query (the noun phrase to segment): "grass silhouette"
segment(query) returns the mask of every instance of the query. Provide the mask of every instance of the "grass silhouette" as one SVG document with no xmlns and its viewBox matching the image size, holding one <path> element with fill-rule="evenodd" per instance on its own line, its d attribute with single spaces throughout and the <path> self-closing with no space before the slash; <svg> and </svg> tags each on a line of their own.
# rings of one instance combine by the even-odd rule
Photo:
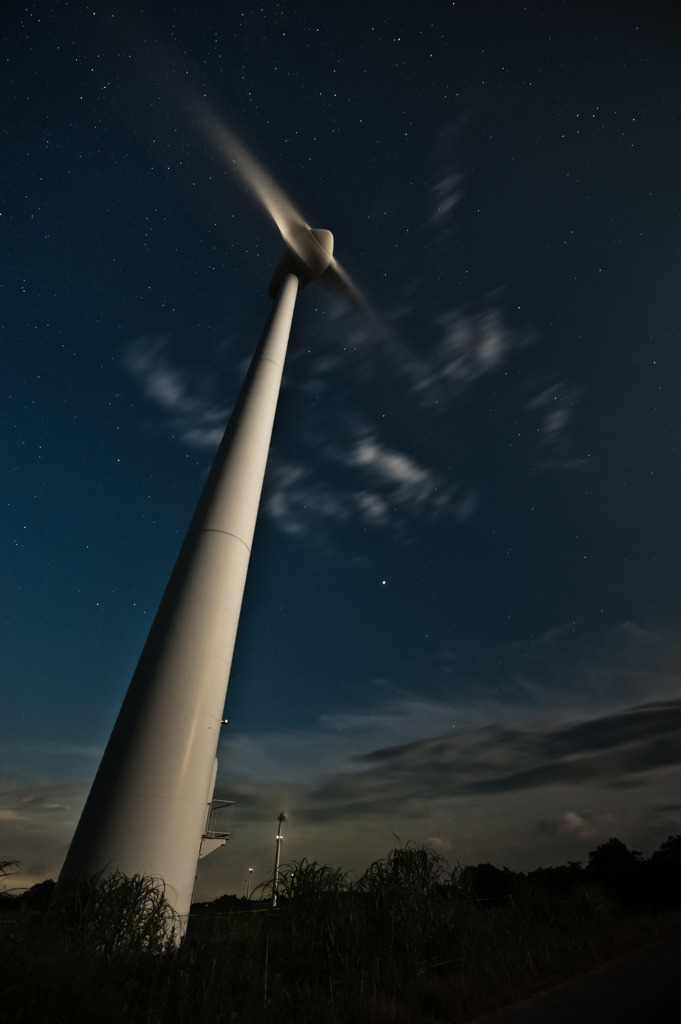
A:
<svg viewBox="0 0 681 1024">
<path fill-rule="evenodd" d="M 667 934 L 681 925 L 679 909 L 626 907 L 609 884 L 576 865 L 522 875 L 479 864 L 477 868 L 452 866 L 431 849 L 408 846 L 393 850 L 356 879 L 339 869 L 304 860 L 288 865 L 280 875 L 278 907 L 271 910 L 265 885 L 262 899 L 225 898 L 193 908 L 185 941 L 178 947 L 168 936 L 168 913 L 162 886 L 152 879 L 117 875 L 79 880 L 59 909 L 59 926 L 45 921 L 43 888 L 40 901 L 3 898 L 0 919 L 0 1022 L 80 1024 L 219 1022 L 291 1022 L 297 1024 L 413 1024 L 463 1020 Z"/>
</svg>

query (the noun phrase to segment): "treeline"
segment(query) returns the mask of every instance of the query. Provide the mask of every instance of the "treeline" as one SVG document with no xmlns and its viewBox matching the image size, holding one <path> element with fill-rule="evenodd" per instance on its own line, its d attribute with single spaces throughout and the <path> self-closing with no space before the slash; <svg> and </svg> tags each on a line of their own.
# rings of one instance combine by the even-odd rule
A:
<svg viewBox="0 0 681 1024">
<path fill-rule="evenodd" d="M 619 839 L 613 837 L 589 853 L 586 867 L 579 862 L 547 868 L 541 867 L 527 873 L 516 873 L 505 868 L 501 870 L 489 863 L 466 867 L 461 870 L 461 884 L 468 885 L 480 900 L 508 897 L 526 890 L 537 883 L 547 890 L 567 894 L 586 884 L 595 883 L 603 886 L 616 897 L 625 909 L 654 911 L 681 908 L 681 834 L 668 837 L 647 860 L 637 851 L 631 850 Z"/>
<path fill-rule="evenodd" d="M 681 835 L 670 835 L 647 860 L 637 850 L 631 850 L 619 839 L 611 838 L 589 853 L 587 863 L 573 862 L 557 866 L 541 867 L 529 872 L 517 872 L 488 863 L 452 867 L 441 857 L 433 855 L 427 858 L 428 882 L 432 881 L 432 871 L 437 865 L 437 884 L 427 890 L 432 894 L 453 889 L 480 902 L 517 898 L 541 891 L 566 896 L 585 886 L 601 886 L 628 911 L 654 911 L 681 909 Z M 305 860 L 282 870 L 278 897 L 283 900 L 313 896 L 317 892 L 337 891 L 360 896 L 368 888 L 367 875 L 354 880 L 341 870 L 309 863 Z M 211 903 L 194 904 L 193 913 L 199 915 L 207 912 L 243 908 L 245 904 L 257 905 L 271 901 L 271 882 L 259 887 L 251 901 L 232 895 L 221 896 Z M 406 873 L 402 885 L 423 889 L 425 863 L 418 860 L 424 853 L 408 847 L 410 856 L 401 860 L 397 855 L 402 851 L 393 851 L 391 865 L 392 874 Z M 308 891 L 314 878 L 314 892 Z M 373 864 L 368 874 L 376 871 Z"/>
</svg>

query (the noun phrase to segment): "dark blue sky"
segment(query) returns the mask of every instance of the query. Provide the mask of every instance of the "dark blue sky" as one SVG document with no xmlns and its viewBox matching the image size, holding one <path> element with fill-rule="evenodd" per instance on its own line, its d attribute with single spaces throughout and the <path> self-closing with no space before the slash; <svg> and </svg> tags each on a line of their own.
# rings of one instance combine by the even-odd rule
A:
<svg viewBox="0 0 681 1024">
<path fill-rule="evenodd" d="M 266 877 L 279 810 L 288 810 L 286 856 L 363 867 L 399 838 L 427 841 L 453 859 L 526 867 L 578 858 L 613 834 L 644 850 L 681 828 L 678 788 L 680 305 L 678 16 L 655 4 L 391 4 L 200 4 L 197 12 L 154 3 L 133 19 L 120 6 L 10 5 L 3 24 L 3 117 L 0 446 L 4 472 L 1 705 L 3 858 L 21 860 L 26 884 L 57 872 L 270 303 L 266 287 L 283 245 L 274 226 L 186 110 L 191 89 L 239 134 L 314 225 L 334 230 L 337 256 L 369 297 L 379 328 L 318 287 L 303 293 L 298 304 L 227 702 L 217 795 L 235 799 L 232 843 L 202 864 L 202 892 L 239 890 L 249 865 Z"/>
</svg>

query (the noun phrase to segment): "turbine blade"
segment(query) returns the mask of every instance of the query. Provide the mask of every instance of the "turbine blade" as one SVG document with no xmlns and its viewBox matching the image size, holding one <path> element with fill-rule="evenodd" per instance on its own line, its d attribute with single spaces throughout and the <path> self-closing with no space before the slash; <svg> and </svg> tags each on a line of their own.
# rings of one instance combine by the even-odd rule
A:
<svg viewBox="0 0 681 1024">
<path fill-rule="evenodd" d="M 370 305 L 358 287 L 347 272 L 343 269 L 339 263 L 334 259 L 319 281 L 336 293 L 339 294 L 357 310 L 370 319 L 379 322 Z"/>
<path fill-rule="evenodd" d="M 296 230 L 304 229 L 310 231 L 309 226 L 301 214 L 279 186 L 243 143 L 211 112 L 206 112 L 206 126 L 213 143 L 221 155 L 272 218 L 277 226 L 287 246 L 297 252 Z"/>
</svg>

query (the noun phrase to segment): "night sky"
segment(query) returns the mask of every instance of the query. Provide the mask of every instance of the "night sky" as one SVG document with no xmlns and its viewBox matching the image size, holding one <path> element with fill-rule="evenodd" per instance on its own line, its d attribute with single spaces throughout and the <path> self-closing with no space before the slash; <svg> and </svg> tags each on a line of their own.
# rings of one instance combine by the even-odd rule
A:
<svg viewBox="0 0 681 1024">
<path fill-rule="evenodd" d="M 282 856 L 362 869 L 399 842 L 429 843 L 450 860 L 526 869 L 579 859 L 613 835 L 647 854 L 681 826 L 678 765 L 681 758 L 681 402 L 681 89 L 678 16 L 656 3 L 542 2 L 224 3 L 148 4 L 133 18 L 124 5 L 10 4 L 3 13 L 1 86 L 0 461 L 3 482 L 0 689 L 0 859 L 21 861 L 16 886 L 56 876 L 270 304 L 266 288 L 283 248 L 277 229 L 210 139 L 192 96 L 239 135 L 313 225 L 334 231 L 337 257 L 372 305 L 368 318 L 316 284 L 298 302 L 227 699 L 216 796 L 234 800 L 231 843 L 201 863 L 199 896 L 242 891 L 249 866 L 258 882 L 271 872 L 279 811 L 288 811 Z"/>
</svg>

